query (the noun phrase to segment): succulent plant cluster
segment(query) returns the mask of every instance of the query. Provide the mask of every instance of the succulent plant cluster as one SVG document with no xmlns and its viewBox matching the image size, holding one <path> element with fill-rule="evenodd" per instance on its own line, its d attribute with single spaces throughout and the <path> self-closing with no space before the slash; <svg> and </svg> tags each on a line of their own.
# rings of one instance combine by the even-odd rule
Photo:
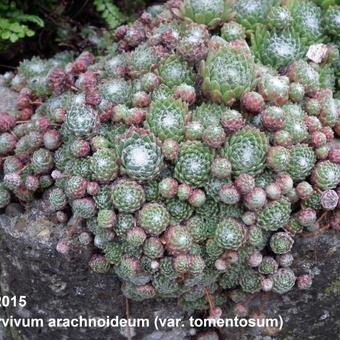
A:
<svg viewBox="0 0 340 340">
<path fill-rule="evenodd" d="M 207 294 L 214 297 L 216 305 L 223 304 L 227 293 L 235 302 L 259 291 L 285 293 L 292 289 L 297 279 L 291 267 L 293 259 L 291 251 L 296 236 L 305 231 L 313 232 L 320 229 L 320 216 L 336 214 L 340 206 L 340 148 L 337 140 L 340 135 L 340 102 L 335 96 L 335 77 L 339 63 L 336 39 L 339 35 L 339 6 L 330 6 L 326 11 L 309 1 L 292 1 L 285 7 L 269 0 L 239 0 L 235 5 L 223 0 L 195 0 L 170 1 L 164 5 L 151 6 L 133 25 L 120 27 L 115 31 L 116 44 L 109 47 L 106 55 L 97 57 L 86 51 L 74 59 L 66 52 L 48 60 L 36 58 L 22 62 L 16 74 L 5 74 L 7 85 L 19 92 L 16 113 L 0 113 L 0 209 L 15 201 L 28 203 L 41 196 L 49 212 L 64 224 L 71 217 L 80 223 L 81 229 L 71 235 L 81 244 L 94 243 L 95 253 L 90 262 L 92 270 L 102 273 L 114 271 L 123 282 L 122 290 L 127 297 L 136 300 L 155 298 L 178 298 L 183 307 L 191 310 L 208 308 Z M 308 44 L 326 42 L 318 47 L 324 52 L 319 62 L 304 57 Z M 298 278 L 299 286 L 311 279 L 306 275 Z M 316 25 L 309 28 L 309 16 Z M 251 36 L 251 47 L 245 40 Z"/>
</svg>

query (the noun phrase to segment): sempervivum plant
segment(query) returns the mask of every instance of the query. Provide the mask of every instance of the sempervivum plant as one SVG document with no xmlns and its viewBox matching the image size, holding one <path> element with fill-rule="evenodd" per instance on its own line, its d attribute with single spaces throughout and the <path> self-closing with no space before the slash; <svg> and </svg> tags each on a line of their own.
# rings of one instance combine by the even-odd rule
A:
<svg viewBox="0 0 340 340">
<path fill-rule="evenodd" d="M 189 85 L 193 85 L 195 79 L 194 74 L 192 68 L 189 63 L 180 59 L 175 56 L 170 56 L 161 63 L 159 68 L 159 72 L 160 78 L 164 84 L 170 87 L 170 88 L 176 86 L 180 85 L 184 83 Z"/>
<path fill-rule="evenodd" d="M 141 207 L 145 200 L 145 196 L 144 191 L 141 185 L 134 181 L 126 179 L 120 179 L 114 183 L 112 188 L 111 197 L 113 204 L 119 211 L 124 212 L 133 212 L 137 210 Z"/>
<path fill-rule="evenodd" d="M 272 6 L 273 2 L 272 0 L 251 0 L 253 1 L 245 0 L 237 1 L 235 8 L 236 16 L 235 14 L 236 21 L 240 23 L 241 25 L 247 29 L 253 29 L 256 24 L 263 23 L 267 20 L 268 13 Z"/>
<path fill-rule="evenodd" d="M 291 236 L 287 233 L 282 232 L 278 232 L 273 234 L 270 240 L 270 246 L 274 253 L 277 254 L 281 254 L 279 255 L 286 253 L 290 251 L 294 241 L 293 240 Z"/>
<path fill-rule="evenodd" d="M 9 133 L 5 132 L 0 135 L 0 154 L 1 156 L 5 156 L 13 151 L 17 144 L 15 143 L 17 142 L 15 136 L 14 136 Z"/>
<path fill-rule="evenodd" d="M 98 113 L 88 106 L 82 104 L 74 103 L 71 107 L 66 116 L 65 127 L 68 134 L 77 136 L 82 137 L 90 137 L 94 135 L 97 131 L 99 122 Z"/>
<path fill-rule="evenodd" d="M 287 200 L 284 199 L 279 201 L 273 201 L 266 206 L 259 214 L 258 217 L 257 225 L 262 228 L 266 230 L 277 230 L 287 224 L 290 216 L 291 210 L 291 203 Z"/>
<path fill-rule="evenodd" d="M 177 179 L 184 183 L 191 185 L 195 187 L 200 186 L 206 182 L 209 178 L 210 174 L 210 168 L 212 163 L 213 157 L 213 153 L 211 149 L 200 142 L 187 142 L 182 144 L 180 152 L 175 168 L 175 175 Z"/>
<path fill-rule="evenodd" d="M 261 27 L 257 27 L 257 28 L 252 36 L 252 49 L 257 59 L 264 64 L 268 64 L 276 68 L 287 65 L 298 58 L 303 56 L 305 49 L 300 40 L 299 36 L 291 30 L 283 31 L 269 31 L 265 28 Z"/>
<path fill-rule="evenodd" d="M 62 189 L 58 188 L 54 188 L 48 192 L 48 196 L 49 204 L 50 208 L 54 211 L 62 210 L 66 207 L 67 203 L 67 198 L 65 194 Z"/>
<path fill-rule="evenodd" d="M 37 174 L 41 174 L 49 172 L 53 167 L 54 163 L 53 162 L 52 154 L 47 150 L 42 148 L 36 151 L 32 154 L 32 158 L 31 163 L 33 171 Z"/>
<path fill-rule="evenodd" d="M 227 41 L 231 41 L 240 40 L 245 38 L 245 31 L 244 27 L 236 22 L 231 21 L 222 25 L 221 32 L 221 37 Z"/>
<path fill-rule="evenodd" d="M 0 208 L 4 208 L 5 207 L 10 203 L 11 197 L 10 192 L 6 189 L 4 185 L 1 185 L 0 188 Z"/>
<path fill-rule="evenodd" d="M 314 43 L 322 41 L 324 27 L 322 23 L 322 12 L 321 8 L 314 4 L 313 2 L 305 0 L 292 0 L 290 3 L 290 8 L 292 19 L 292 24 L 294 28 L 300 35 L 304 43 Z"/>
<path fill-rule="evenodd" d="M 117 177 L 118 173 L 117 156 L 116 158 L 115 150 L 111 149 L 100 149 L 94 153 L 91 159 L 91 164 L 92 178 L 101 182 L 111 182 Z"/>
<path fill-rule="evenodd" d="M 187 125 L 187 139 L 201 139 L 203 132 L 203 128 L 206 128 L 212 125 L 219 125 L 222 114 L 226 108 L 223 106 L 212 103 L 208 103 L 204 102 L 195 108 L 192 114 L 193 116 L 192 118 L 193 122 L 189 125 Z M 198 121 L 200 125 L 196 123 Z"/>
<path fill-rule="evenodd" d="M 320 85 L 319 81 L 320 77 L 319 73 L 313 69 L 313 67 L 303 60 L 297 60 L 296 62 L 292 63 L 289 67 L 288 71 L 288 75 L 291 81 L 298 82 L 304 86 L 307 92 L 312 92 L 318 90 Z"/>
<path fill-rule="evenodd" d="M 280 268 L 277 272 L 272 275 L 273 283 L 273 291 L 278 293 L 281 294 L 288 292 L 294 286 L 296 279 L 296 277 L 294 273 L 291 269 L 287 268 Z"/>
<path fill-rule="evenodd" d="M 270 9 L 270 10 L 268 14 L 269 25 L 273 28 L 278 29 L 282 29 L 289 28 L 291 24 L 292 20 L 290 13 L 288 9 L 280 6 L 275 6 Z"/>
<path fill-rule="evenodd" d="M 340 6 L 338 5 L 333 5 L 335 6 L 330 6 L 327 10 L 324 17 L 325 24 L 325 28 L 329 34 L 336 36 L 339 36 L 340 32 L 339 24 Z"/>
<path fill-rule="evenodd" d="M 122 139 L 119 143 L 118 148 L 118 152 L 121 161 L 122 169 L 127 175 L 133 178 L 144 180 L 149 180 L 156 176 L 160 171 L 163 161 L 161 149 L 157 144 L 153 134 L 145 130 L 136 130 L 132 129 L 122 136 Z"/>
<path fill-rule="evenodd" d="M 150 106 L 150 111 L 147 117 L 147 122 L 150 129 L 155 135 L 157 137 L 163 140 L 168 139 L 172 139 L 178 141 L 182 140 L 184 136 L 185 121 L 185 117 L 187 112 L 187 107 L 183 102 L 169 98 L 161 101 L 153 101 Z"/>
<path fill-rule="evenodd" d="M 115 105 L 124 103 L 130 100 L 131 84 L 122 79 L 116 79 L 113 81 L 114 80 L 103 82 L 100 87 L 99 90 L 104 99 Z"/>
<path fill-rule="evenodd" d="M 317 164 L 313 171 L 312 181 L 316 184 L 316 186 L 323 190 L 328 189 L 333 189 L 339 184 L 340 180 L 340 166 L 327 160 L 328 161 L 324 161 L 317 163 Z"/>
<path fill-rule="evenodd" d="M 282 105 L 288 102 L 289 88 L 289 78 L 282 76 L 278 76 L 267 73 L 262 76 L 258 81 L 258 91 L 262 96 L 265 102 L 271 103 L 275 105 Z"/>
<path fill-rule="evenodd" d="M 180 55 L 187 61 L 192 63 L 196 63 L 200 61 L 205 58 L 208 52 L 208 46 L 207 46 L 209 38 L 209 33 L 206 27 L 203 25 L 190 24 L 185 26 L 181 31 L 181 38 L 178 42 L 177 48 Z"/>
<path fill-rule="evenodd" d="M 87 187 L 87 183 L 85 179 L 83 177 L 79 176 L 72 176 L 66 180 L 65 185 L 65 192 L 68 197 L 72 199 L 79 198 L 81 198 L 85 196 Z"/>
<path fill-rule="evenodd" d="M 180 225 L 174 225 L 176 226 L 172 226 L 166 231 L 165 236 L 164 235 L 167 250 L 171 253 L 174 254 L 188 253 L 192 245 L 192 238 L 190 234 L 187 229 Z"/>
<path fill-rule="evenodd" d="M 182 11 L 184 16 L 199 24 L 204 24 L 211 28 L 215 27 L 220 23 L 224 21 L 231 15 L 232 9 L 231 5 L 233 1 L 225 0 L 185 0 L 183 6 Z"/>
<path fill-rule="evenodd" d="M 60 223 L 77 222 L 82 228 L 73 228 L 69 235 L 69 248 L 81 243 L 94 253 L 88 266 L 97 273 L 115 273 L 122 282 L 122 292 L 127 297 L 138 301 L 157 298 L 177 298 L 181 306 L 189 311 L 211 309 L 211 317 L 219 311 L 211 304 L 222 305 L 227 295 L 235 302 L 238 313 L 246 314 L 247 308 L 243 302 L 259 291 L 283 294 L 292 289 L 296 280 L 299 288 L 309 288 L 311 280 L 304 275 L 296 277 L 292 269 L 295 235 L 318 231 L 325 222 L 337 226 L 340 196 L 339 109 L 339 61 L 337 21 L 339 10 L 334 1 L 214 0 L 170 0 L 165 4 L 153 6 L 134 23 L 118 28 L 114 35 L 115 43 L 96 56 L 87 50 L 73 60 L 69 55 L 45 60 L 38 58 L 22 62 L 17 72 L 6 76 L 5 83 L 19 94 L 15 112 L 0 112 L 0 211 L 11 211 L 11 202 L 29 207 L 33 200 L 42 200 L 44 211 Z M 310 44 L 322 41 L 326 43 L 315 46 Z"/>
<path fill-rule="evenodd" d="M 245 271 L 243 271 L 239 281 L 239 283 L 243 291 L 247 293 L 254 293 L 260 290 L 261 288 L 261 283 L 260 274 L 253 270 L 249 269 Z"/>
<path fill-rule="evenodd" d="M 169 224 L 170 220 L 170 215 L 167 209 L 163 205 L 156 203 L 146 203 L 139 212 L 138 221 L 139 219 L 139 225 L 148 233 L 152 235 L 159 235 L 163 233 L 166 229 Z"/>
<path fill-rule="evenodd" d="M 315 155 L 314 150 L 306 145 L 302 145 L 296 144 L 292 149 L 290 155 L 290 160 L 289 164 L 288 171 L 294 180 L 303 180 L 310 175 L 314 166 L 316 159 Z"/>
<path fill-rule="evenodd" d="M 242 95 L 253 88 L 255 79 L 255 73 L 253 61 L 250 57 L 237 48 L 223 48 L 211 51 L 210 50 L 206 61 L 202 62 L 201 69 L 203 80 L 203 92 L 214 102 L 230 104 L 241 98 Z"/>
<path fill-rule="evenodd" d="M 229 143 L 225 146 L 226 154 L 232 165 L 232 170 L 235 175 L 239 175 L 245 173 L 252 175 L 257 175 L 263 171 L 265 167 L 265 159 L 268 148 L 268 141 L 266 135 L 258 129 L 252 128 L 245 128 L 236 133 L 230 138 Z"/>
<path fill-rule="evenodd" d="M 237 250 L 242 244 L 244 240 L 244 235 L 245 233 L 244 228 L 241 223 L 236 220 L 232 218 L 225 218 L 221 220 L 216 229 L 215 236 L 216 243 L 222 248 L 226 249 L 230 249 Z"/>
<path fill-rule="evenodd" d="M 269 275 L 275 273 L 278 269 L 278 264 L 276 260 L 273 258 L 268 256 L 263 258 L 259 267 L 259 272 L 262 274 Z"/>
<path fill-rule="evenodd" d="M 167 201 L 166 207 L 170 214 L 172 218 L 175 222 L 181 222 L 187 220 L 192 216 L 193 210 L 192 206 L 188 203 L 184 201 L 181 201 L 177 199 L 174 198 Z"/>
</svg>

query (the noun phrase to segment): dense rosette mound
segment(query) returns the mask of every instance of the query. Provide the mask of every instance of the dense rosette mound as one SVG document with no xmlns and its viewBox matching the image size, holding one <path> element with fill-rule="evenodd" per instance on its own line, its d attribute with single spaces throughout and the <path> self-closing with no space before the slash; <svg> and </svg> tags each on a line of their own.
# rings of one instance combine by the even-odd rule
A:
<svg viewBox="0 0 340 340">
<path fill-rule="evenodd" d="M 325 221 L 338 228 L 340 193 L 340 109 L 338 76 L 340 61 L 337 46 L 339 8 L 330 1 L 318 1 L 322 7 L 306 0 L 281 2 L 269 0 L 172 0 L 151 7 L 135 22 L 118 28 L 103 55 L 97 56 L 87 50 L 76 57 L 68 53 L 59 54 L 49 60 L 34 58 L 22 62 L 16 72 L 4 74 L 5 84 L 18 93 L 15 112 L 0 112 L 0 211 L 10 211 L 13 203 L 29 207 L 32 201 L 41 200 L 52 221 L 80 226 L 68 234 L 67 249 L 87 247 L 86 253 L 94 252 L 88 266 L 96 273 L 114 273 L 122 282 L 122 292 L 127 298 L 135 300 L 176 298 L 187 311 L 212 309 L 212 317 L 218 309 L 211 306 L 212 301 L 218 306 L 224 304 L 227 296 L 246 309 L 252 295 L 261 291 L 283 294 L 312 278 L 304 275 L 296 277 L 292 269 L 295 236 L 302 233 L 319 231 Z M 328 44 L 309 45 L 322 40 Z"/>
</svg>

